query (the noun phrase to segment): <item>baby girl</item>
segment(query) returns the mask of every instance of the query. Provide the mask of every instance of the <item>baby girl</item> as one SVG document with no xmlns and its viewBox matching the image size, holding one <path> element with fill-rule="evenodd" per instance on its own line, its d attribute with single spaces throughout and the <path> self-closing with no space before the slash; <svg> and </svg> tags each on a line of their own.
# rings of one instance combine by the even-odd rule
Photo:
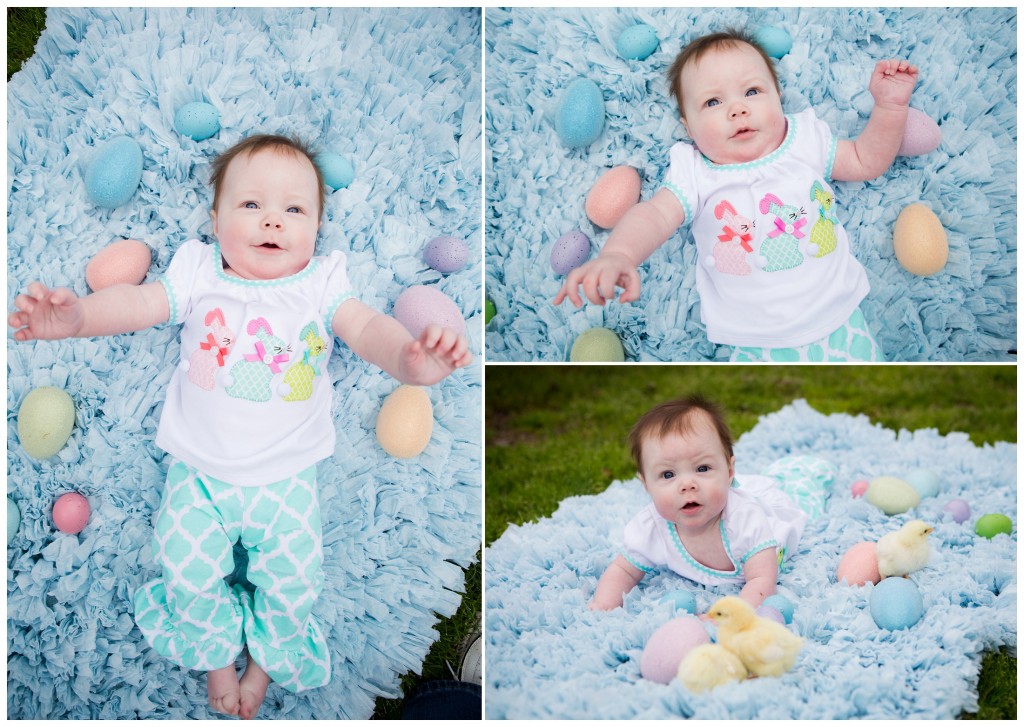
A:
<svg viewBox="0 0 1024 727">
<path fill-rule="evenodd" d="M 774 592 L 780 567 L 795 553 L 806 522 L 822 514 L 834 472 L 829 463 L 810 457 L 786 457 L 770 465 L 763 475 L 735 475 L 732 439 L 719 408 L 698 395 L 657 405 L 636 422 L 629 437 L 633 458 L 651 502 L 625 526 L 622 550 L 601 576 L 589 608 L 608 611 L 622 605 L 624 596 L 647 574 L 663 566 L 683 577 L 707 585 L 743 584 L 739 596 L 756 608 Z"/>
<path fill-rule="evenodd" d="M 162 502 L 154 521 L 154 554 L 163 574 L 135 593 L 135 621 L 155 651 L 186 668 L 206 671 L 210 705 L 219 712 L 255 718 L 271 679 L 292 692 L 324 686 L 330 679 L 330 653 L 311 609 L 323 584 L 321 528 L 316 483 L 316 462 L 333 454 L 336 439 L 331 414 L 332 386 L 326 366 L 336 335 L 355 353 L 406 384 L 433 385 L 472 360 L 464 336 L 432 324 L 415 340 L 398 321 L 359 303 L 348 280 L 344 254 L 313 257 L 325 199 L 325 185 L 309 149 L 285 137 L 261 135 L 248 138 L 220 155 L 213 164 L 214 199 L 211 214 L 215 245 L 192 240 L 181 245 L 158 282 L 108 287 L 81 299 L 65 287 L 51 291 L 37 281 L 15 299 L 16 310 L 8 319 L 18 341 L 113 335 L 166 323 L 181 324 L 181 355 L 168 389 L 155 442 L 172 456 Z M 234 569 L 233 544 L 240 539 L 248 554 L 247 579 L 256 587 L 255 594 L 224 582 Z M 233 663 L 246 648 L 248 665 L 240 681 Z"/>
<path fill-rule="evenodd" d="M 827 180 L 860 181 L 876 178 L 889 168 L 901 143 L 917 69 L 904 61 L 888 60 L 877 63 L 868 86 L 876 104 L 866 126 L 856 141 L 837 140 L 811 109 L 790 116 L 783 112 L 778 79 L 771 60 L 754 40 L 742 33 L 730 31 L 698 38 L 681 51 L 669 71 L 670 86 L 692 146 L 679 142 L 672 147 L 667 182 L 652 198 L 633 207 L 615 227 L 597 258 L 570 272 L 553 302 L 558 305 L 567 297 L 578 307 L 582 304 L 579 285 L 588 300 L 599 305 L 614 299 L 616 286 L 623 288 L 619 302 L 636 301 L 641 291 L 637 267 L 688 221 L 697 246 L 696 282 L 701 301 L 701 317 L 711 342 L 732 346 L 731 360 L 879 360 L 883 356 L 858 307 L 870 289 L 866 273 L 851 253 L 850 242 L 836 214 L 836 198 Z"/>
</svg>

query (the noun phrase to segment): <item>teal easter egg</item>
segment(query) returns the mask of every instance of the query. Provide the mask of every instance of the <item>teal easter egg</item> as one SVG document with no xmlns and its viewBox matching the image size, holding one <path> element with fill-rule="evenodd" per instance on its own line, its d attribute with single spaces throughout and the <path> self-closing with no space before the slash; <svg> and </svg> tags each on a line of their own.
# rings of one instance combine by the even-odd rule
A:
<svg viewBox="0 0 1024 727">
<path fill-rule="evenodd" d="M 983 515 L 978 521 L 975 526 L 975 532 L 979 535 L 986 538 L 991 539 L 995 537 L 999 534 L 1005 534 L 1010 535 L 1012 532 L 1012 521 L 1006 515 L 995 513 Z"/>
<path fill-rule="evenodd" d="M 792 602 L 785 597 L 779 594 L 773 594 L 765 599 L 762 603 L 762 605 L 771 607 L 777 609 L 782 615 L 786 624 L 792 623 L 795 608 Z"/>
<path fill-rule="evenodd" d="M 924 468 L 917 468 L 906 474 L 904 480 L 914 488 L 918 493 L 921 499 L 928 497 L 934 497 L 939 494 L 941 487 L 941 482 L 939 477 L 934 471 Z"/>
<path fill-rule="evenodd" d="M 924 613 L 923 600 L 919 590 L 911 580 L 900 577 L 890 577 L 884 579 L 873 588 L 869 600 L 869 610 L 874 621 L 880 627 L 891 631 L 910 628 L 920 620 Z"/>
<path fill-rule="evenodd" d="M 600 88 L 591 79 L 579 78 L 571 83 L 562 94 L 556 117 L 556 131 L 563 144 L 571 148 L 587 147 L 601 135 L 605 121 L 605 104 Z"/>
<path fill-rule="evenodd" d="M 85 192 L 92 203 L 98 207 L 113 209 L 125 204 L 134 194 L 141 180 L 143 165 L 142 150 L 134 140 L 125 136 L 111 138 L 101 145 L 93 155 L 85 172 Z"/>
<path fill-rule="evenodd" d="M 660 603 L 670 605 L 674 611 L 682 610 L 694 615 L 697 609 L 696 598 L 691 592 L 683 590 L 677 590 L 667 594 L 660 599 Z"/>
<path fill-rule="evenodd" d="M 20 510 L 15 502 L 12 498 L 8 497 L 8 510 L 7 533 L 7 543 L 10 544 L 17 533 L 21 520 Z"/>
<path fill-rule="evenodd" d="M 619 36 L 616 43 L 617 52 L 623 59 L 643 60 L 652 54 L 658 47 L 658 39 L 655 29 L 649 25 L 641 23 L 624 30 Z"/>
<path fill-rule="evenodd" d="M 596 327 L 583 332 L 576 340 L 571 348 L 570 357 L 570 362 L 621 362 L 625 360 L 624 350 L 618 336 L 612 331 L 606 328 Z"/>
<path fill-rule="evenodd" d="M 180 108 L 176 113 L 174 119 L 174 127 L 179 133 L 196 141 L 204 140 L 213 136 L 220 130 L 219 112 L 213 105 L 203 102 L 192 102 Z"/>
<path fill-rule="evenodd" d="M 773 58 L 779 59 L 786 55 L 792 48 L 793 41 L 791 36 L 785 29 L 775 26 L 763 26 L 758 28 L 754 35 L 755 39 L 768 55 Z"/>
<path fill-rule="evenodd" d="M 891 515 L 902 513 L 920 504 L 920 495 L 912 486 L 903 480 L 894 477 L 882 476 L 871 480 L 865 496 L 866 500 L 880 509 L 886 514 Z"/>
<path fill-rule="evenodd" d="M 326 185 L 335 190 L 348 187 L 354 179 L 354 167 L 349 160 L 337 154 L 329 152 L 322 152 L 316 156 L 316 162 Z"/>
</svg>

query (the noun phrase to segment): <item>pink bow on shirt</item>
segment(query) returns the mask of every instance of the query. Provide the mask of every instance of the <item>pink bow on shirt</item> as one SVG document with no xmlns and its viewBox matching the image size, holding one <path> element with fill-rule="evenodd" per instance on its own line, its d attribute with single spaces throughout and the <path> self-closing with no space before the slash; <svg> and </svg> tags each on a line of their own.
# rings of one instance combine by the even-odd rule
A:
<svg viewBox="0 0 1024 727">
<path fill-rule="evenodd" d="M 799 219 L 792 225 L 792 233 L 786 231 L 787 224 L 781 218 L 776 217 L 774 224 L 776 228 L 769 233 L 769 237 L 774 238 L 782 234 L 791 234 L 796 238 L 802 238 L 805 234 L 800 230 L 807 222 L 806 218 Z"/>
<path fill-rule="evenodd" d="M 229 353 L 229 349 L 219 346 L 213 334 L 209 333 L 206 342 L 201 342 L 199 347 L 203 350 L 213 350 L 217 351 L 217 363 L 219 367 L 223 367 L 225 364 L 225 356 Z"/>
<path fill-rule="evenodd" d="M 266 361 L 267 355 L 265 345 L 261 342 L 255 343 L 255 354 L 245 354 L 244 359 L 251 362 L 265 362 L 274 373 L 282 373 L 278 364 L 286 362 L 290 359 L 287 354 L 279 354 L 273 357 L 270 361 Z"/>
<path fill-rule="evenodd" d="M 752 235 L 748 233 L 739 234 L 732 230 L 728 225 L 723 228 L 723 234 L 718 236 L 718 239 L 723 242 L 729 242 L 737 238 L 740 245 L 748 252 L 753 252 L 753 250 L 749 243 L 752 241 Z"/>
</svg>

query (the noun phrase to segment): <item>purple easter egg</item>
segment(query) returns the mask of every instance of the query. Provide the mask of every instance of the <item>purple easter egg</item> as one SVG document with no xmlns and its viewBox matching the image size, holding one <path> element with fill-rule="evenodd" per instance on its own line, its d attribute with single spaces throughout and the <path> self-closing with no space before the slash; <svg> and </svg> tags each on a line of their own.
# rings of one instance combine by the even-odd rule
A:
<svg viewBox="0 0 1024 727">
<path fill-rule="evenodd" d="M 468 247 L 464 241 L 451 236 L 440 236 L 430 241 L 425 248 L 423 258 L 426 263 L 433 269 L 443 273 L 450 273 L 459 270 L 466 264 L 468 257 Z"/>
<path fill-rule="evenodd" d="M 971 517 L 971 510 L 969 504 L 963 500 L 958 498 L 950 501 L 943 507 L 943 512 L 949 514 L 955 522 L 959 524 L 964 522 Z"/>
<path fill-rule="evenodd" d="M 869 482 L 865 480 L 857 480 L 851 484 L 851 492 L 854 498 L 863 497 L 867 491 L 869 486 Z"/>
<path fill-rule="evenodd" d="M 779 609 L 769 605 L 763 604 L 754 611 L 758 616 L 769 619 L 783 625 L 786 623 L 785 618 Z"/>
<path fill-rule="evenodd" d="M 640 664 L 641 675 L 644 679 L 667 685 L 677 676 L 679 665 L 685 656 L 696 646 L 710 643 L 710 639 L 702 623 L 695 616 L 684 616 L 673 619 L 659 627 L 648 640 L 641 655 Z"/>
<path fill-rule="evenodd" d="M 553 245 L 550 258 L 551 265 L 556 274 L 565 275 L 588 260 L 590 256 L 590 249 L 591 241 L 585 234 L 578 230 L 574 230 L 560 236 Z"/>
<path fill-rule="evenodd" d="M 402 323 L 414 338 L 418 338 L 426 327 L 433 323 L 453 330 L 459 333 L 465 333 L 466 327 L 465 321 L 457 305 L 441 291 L 435 288 L 423 285 L 409 287 L 399 295 L 394 304 L 393 316 Z"/>
</svg>

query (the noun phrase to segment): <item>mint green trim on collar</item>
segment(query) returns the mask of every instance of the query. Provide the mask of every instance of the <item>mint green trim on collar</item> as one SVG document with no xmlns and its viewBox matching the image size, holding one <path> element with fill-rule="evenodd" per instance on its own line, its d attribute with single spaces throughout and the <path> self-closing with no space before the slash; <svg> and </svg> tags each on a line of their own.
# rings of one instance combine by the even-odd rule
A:
<svg viewBox="0 0 1024 727">
<path fill-rule="evenodd" d="M 619 552 L 629 563 L 638 569 L 647 574 L 654 573 L 657 569 L 652 567 L 648 567 L 641 564 L 632 558 L 623 550 Z"/>
<path fill-rule="evenodd" d="M 726 164 L 720 165 L 713 162 L 701 153 L 700 157 L 708 168 L 717 171 L 744 171 L 765 166 L 775 161 L 786 152 L 793 143 L 797 132 L 797 124 L 794 116 L 786 114 L 787 126 L 787 132 L 783 142 L 777 149 L 762 158 L 749 162 L 734 164 Z"/>
<path fill-rule="evenodd" d="M 663 186 L 675 195 L 683 207 L 685 216 L 684 223 L 688 224 L 692 222 L 692 209 L 685 194 L 678 186 L 671 182 L 665 182 Z"/>
<path fill-rule="evenodd" d="M 751 549 L 740 559 L 740 563 L 743 564 L 752 556 L 768 548 L 778 548 L 778 544 L 776 540 L 772 539 L 759 544 Z"/>
<path fill-rule="evenodd" d="M 720 520 L 720 532 L 724 548 L 726 553 L 733 565 L 733 571 L 722 571 L 709 568 L 699 563 L 690 555 L 681 542 L 674 524 L 670 521 L 665 521 L 669 531 L 670 537 L 678 551 L 689 564 L 702 573 L 715 577 L 725 577 L 738 575 L 740 570 L 739 566 L 733 558 L 724 525 L 724 520 Z"/>
<path fill-rule="evenodd" d="M 303 270 L 293 275 L 271 280 L 251 280 L 229 275 L 224 271 L 222 254 L 218 243 L 213 243 L 213 263 L 216 276 L 222 281 L 249 287 L 269 287 L 282 286 L 302 281 L 313 273 L 319 265 L 319 261 L 314 256 Z"/>
<path fill-rule="evenodd" d="M 176 299 L 171 282 L 166 275 L 160 275 L 157 279 L 163 286 L 169 302 L 169 310 L 170 312 L 168 322 L 172 324 L 178 324 L 178 312 Z"/>
<path fill-rule="evenodd" d="M 332 336 L 334 335 L 333 328 L 333 319 L 336 312 L 342 303 L 351 298 L 355 298 L 355 293 L 350 290 L 339 293 L 328 307 L 324 320 L 325 331 Z"/>
<path fill-rule="evenodd" d="M 826 179 L 832 179 L 832 175 L 838 143 L 838 138 L 833 135 L 830 145 L 830 149 L 825 171 L 825 175 Z"/>
</svg>

